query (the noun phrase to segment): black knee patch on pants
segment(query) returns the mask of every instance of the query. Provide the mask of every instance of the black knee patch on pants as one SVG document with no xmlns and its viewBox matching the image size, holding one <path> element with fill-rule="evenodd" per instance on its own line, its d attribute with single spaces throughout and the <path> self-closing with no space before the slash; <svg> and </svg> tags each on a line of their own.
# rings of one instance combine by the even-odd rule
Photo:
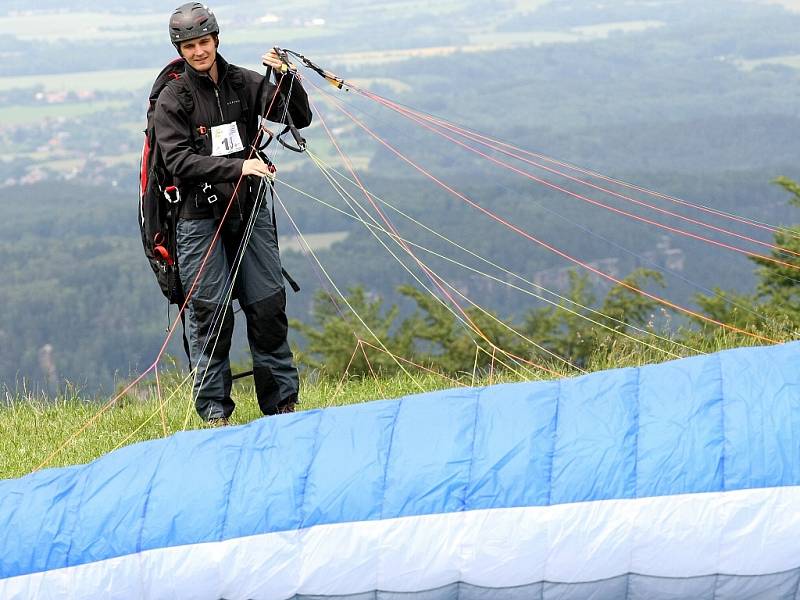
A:
<svg viewBox="0 0 800 600">
<path fill-rule="evenodd" d="M 234 326 L 233 312 L 230 305 L 225 308 L 223 317 L 219 314 L 221 307 L 217 304 L 193 298 L 192 305 L 197 331 L 197 335 L 201 348 L 205 347 L 205 355 L 217 358 L 224 358 L 228 356 L 231 346 L 231 342 Z"/>
<path fill-rule="evenodd" d="M 286 339 L 288 331 L 288 320 L 285 312 L 286 300 L 285 291 L 282 289 L 271 296 L 247 306 L 243 307 L 247 320 L 248 337 L 252 344 L 259 352 L 270 353 L 277 349 Z"/>
</svg>

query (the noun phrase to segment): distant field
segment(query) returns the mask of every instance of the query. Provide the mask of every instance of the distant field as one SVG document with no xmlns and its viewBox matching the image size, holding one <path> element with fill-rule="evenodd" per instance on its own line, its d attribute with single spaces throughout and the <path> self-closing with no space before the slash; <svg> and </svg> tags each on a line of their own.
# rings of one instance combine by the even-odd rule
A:
<svg viewBox="0 0 800 600">
<path fill-rule="evenodd" d="M 141 158 L 141 154 L 138 152 L 134 153 L 129 153 L 106 156 L 100 159 L 103 163 L 110 166 L 113 165 L 122 165 L 137 166 Z"/>
<path fill-rule="evenodd" d="M 164 15 L 160 13 L 143 14 L 139 15 L 90 12 L 52 13 L 38 13 L 0 17 L 0 31 L 13 32 L 16 37 L 22 40 L 120 40 L 155 36 L 164 26 Z"/>
<path fill-rule="evenodd" d="M 411 91 L 412 87 L 408 84 L 397 79 L 385 78 L 355 78 L 349 81 L 355 85 L 369 89 L 373 88 L 379 85 L 388 87 L 395 93 L 399 94 Z"/>
<path fill-rule="evenodd" d="M 577 36 L 554 32 L 538 34 L 511 34 L 499 36 L 494 34 L 488 34 L 486 39 L 494 41 L 483 43 L 468 43 L 463 45 L 422 47 L 393 50 L 380 50 L 376 51 L 336 54 L 330 55 L 327 59 L 338 64 L 352 66 L 384 64 L 418 58 L 425 58 L 450 55 L 458 52 L 479 53 L 549 43 L 559 43 L 579 41 Z M 509 36 L 515 41 L 508 41 Z"/>
<path fill-rule="evenodd" d="M 86 162 L 84 158 L 59 158 L 59 156 L 64 156 L 64 153 L 35 152 L 23 155 L 19 155 L 20 158 L 26 157 L 32 161 L 40 163 L 35 166 L 38 168 L 58 173 L 65 175 L 81 168 Z M 125 165 L 131 167 L 133 173 L 138 164 L 140 157 L 139 153 L 122 154 L 99 157 L 97 160 L 107 166 L 116 165 Z"/>
<path fill-rule="evenodd" d="M 576 27 L 562 31 L 506 32 L 474 34 L 470 36 L 470 42 L 476 46 L 485 45 L 493 45 L 497 47 L 510 47 L 520 45 L 542 45 L 554 43 L 563 43 L 589 41 L 606 38 L 613 33 L 631 33 L 644 31 L 661 27 L 665 25 L 662 21 L 626 21 L 622 22 L 612 22 L 595 25 Z M 469 47 L 464 50 L 469 51 Z"/>
<path fill-rule="evenodd" d="M 0 31 L 14 32 L 15 37 L 28 41 L 42 40 L 81 41 L 117 41 L 151 39 L 166 42 L 165 35 L 169 11 L 145 14 L 86 12 L 55 13 L 41 12 L 0 17 Z M 290 42 L 294 40 L 321 37 L 332 34 L 330 27 L 316 26 L 288 26 L 283 19 L 274 24 L 260 24 L 261 13 L 255 12 L 245 27 L 237 26 L 224 33 L 224 40 L 230 43 L 272 42 L 269 38 L 275 38 L 274 43 Z M 219 12 L 221 25 L 225 23 L 225 17 L 232 11 L 224 5 Z M 238 14 L 234 19 L 238 21 L 242 18 Z M 324 6 L 319 1 L 315 5 Z"/>
<path fill-rule="evenodd" d="M 539 8 L 551 2 L 553 0 L 516 0 L 516 6 L 517 10 L 523 10 L 527 12 L 530 12 Z"/>
<path fill-rule="evenodd" d="M 330 60 L 347 65 L 383 64 L 415 58 L 423 58 L 449 55 L 458 52 L 475 53 L 551 44 L 583 42 L 606 38 L 614 32 L 626 33 L 643 31 L 663 26 L 661 21 L 631 21 L 629 22 L 615 22 L 575 28 L 563 31 L 500 32 L 478 33 L 469 36 L 463 45 L 435 46 L 365 52 L 335 54 L 330 56 Z"/>
<path fill-rule="evenodd" d="M 800 54 L 793 55 L 786 55 L 754 60 L 742 60 L 736 61 L 736 65 L 744 71 L 751 71 L 761 66 L 770 65 L 778 65 L 798 69 L 800 69 Z M 798 10 L 800 10 L 800 2 L 798 2 Z"/>
<path fill-rule="evenodd" d="M 587 26 L 576 27 L 571 30 L 592 39 L 606 38 L 613 33 L 634 33 L 662 27 L 666 24 L 661 21 L 654 21 L 629 21 L 613 22 Z"/>
<path fill-rule="evenodd" d="M 128 103 L 121 101 L 107 101 L 103 102 L 70 103 L 47 105 L 23 106 L 5 106 L 2 110 L 2 125 L 24 125 L 48 119 L 71 118 L 79 117 L 103 111 L 123 108 Z"/>
<path fill-rule="evenodd" d="M 304 238 L 308 243 L 312 251 L 326 250 L 330 248 L 334 243 L 342 241 L 350 234 L 345 231 L 340 232 L 333 232 L 314 234 L 304 234 Z M 279 244 L 282 251 L 289 251 L 302 252 L 304 247 L 299 239 L 294 236 L 280 236 Z"/>
<path fill-rule="evenodd" d="M 158 73 L 158 69 L 149 68 L 145 69 L 131 69 L 82 72 L 11 77 L 0 77 L 0 91 L 14 89 L 41 88 L 47 91 L 123 91 L 136 90 L 150 85 Z"/>
<path fill-rule="evenodd" d="M 399 18 L 423 14 L 441 18 L 453 17 L 463 21 L 468 10 L 479 5 L 459 0 L 445 0 L 435 3 L 425 0 L 391 0 L 340 7 L 332 14 L 330 4 L 321 0 L 301 0 L 292 5 L 292 10 L 256 0 L 249 9 L 232 4 L 220 5 L 217 11 L 223 30 L 222 41 L 228 44 L 263 43 L 266 47 L 273 44 L 290 46 L 297 41 L 345 35 L 372 19 L 386 20 L 395 15 Z M 615 32 L 636 32 L 663 25 L 653 21 L 614 22 L 555 31 L 499 32 L 493 29 L 515 15 L 530 14 L 550 0 L 516 0 L 503 11 L 491 10 L 475 14 L 461 45 L 420 46 L 397 49 L 381 49 L 379 45 L 367 52 L 340 52 L 313 56 L 323 64 L 328 61 L 342 65 L 376 65 L 418 58 L 444 56 L 460 52 L 478 53 L 540 45 L 589 41 L 606 37 Z M 72 13 L 39 12 L 0 17 L 0 30 L 12 32 L 22 40 L 67 40 L 73 42 L 105 40 L 124 43 L 131 38 L 163 39 L 167 12 L 150 12 L 139 14 L 83 11 Z M 142 89 L 152 82 L 156 69 L 149 68 L 9 77 L 0 77 L 0 90 L 41 87 L 49 91 L 66 90 L 95 90 L 124 91 Z M 316 17 L 326 18 L 324 24 L 311 24 Z M 331 49 L 347 47 L 330 44 Z"/>
<path fill-rule="evenodd" d="M 326 145 L 319 146 L 312 143 L 309 146 L 324 163 L 330 167 L 334 167 L 341 170 L 347 171 L 347 165 L 334 149 Z M 279 173 L 287 173 L 296 171 L 307 163 L 306 159 L 297 159 L 285 153 L 277 161 Z M 368 172 L 372 155 L 354 155 L 352 151 L 344 149 L 353 168 L 361 172 Z"/>
<path fill-rule="evenodd" d="M 149 88 L 158 72 L 157 68 L 145 68 L 72 73 L 53 75 L 38 75 L 11 77 L 0 77 L 0 91 L 15 89 L 42 89 L 49 92 L 70 91 L 104 91 L 108 92 L 129 91 L 135 91 Z M 402 92 L 410 89 L 408 85 L 396 79 L 383 78 L 353 80 L 354 83 L 359 83 L 368 87 L 377 84 L 385 85 L 397 92 Z M 255 63 L 242 66 L 261 72 L 264 68 Z M 320 61 L 331 60 L 330 56 L 320 56 Z M 319 79 L 317 83 L 323 81 Z"/>
<path fill-rule="evenodd" d="M 292 48 L 287 44 L 297 40 L 304 40 L 329 37 L 338 32 L 328 27 L 282 27 L 279 22 L 256 28 L 243 29 L 239 28 L 226 32 L 220 36 L 221 43 L 235 44 L 256 43 L 263 43 L 265 48 L 275 45 Z"/>
<path fill-rule="evenodd" d="M 800 12 L 800 0 L 766 0 L 766 3 L 771 4 L 775 4 L 780 5 L 791 11 L 796 12 Z"/>
<path fill-rule="evenodd" d="M 83 159 L 62 159 L 60 160 L 48 160 L 46 166 L 48 170 L 64 174 L 68 174 L 81 168 L 85 162 Z"/>
</svg>

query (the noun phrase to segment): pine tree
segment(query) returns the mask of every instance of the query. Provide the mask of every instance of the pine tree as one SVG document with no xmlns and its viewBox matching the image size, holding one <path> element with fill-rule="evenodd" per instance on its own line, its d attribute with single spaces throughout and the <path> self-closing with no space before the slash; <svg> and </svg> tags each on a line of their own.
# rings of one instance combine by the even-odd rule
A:
<svg viewBox="0 0 800 600">
<path fill-rule="evenodd" d="M 705 314 L 719 321 L 749 329 L 763 329 L 767 327 L 777 329 L 786 337 L 795 337 L 800 324 L 800 224 L 778 230 L 774 235 L 774 245 L 782 249 L 771 251 L 771 257 L 793 266 L 780 264 L 752 256 L 752 261 L 758 265 L 756 272 L 758 283 L 754 294 L 744 294 L 730 292 L 715 288 L 715 296 L 697 295 L 696 299 Z M 774 182 L 790 194 L 789 203 L 800 208 L 800 184 L 785 177 L 779 177 Z"/>
</svg>

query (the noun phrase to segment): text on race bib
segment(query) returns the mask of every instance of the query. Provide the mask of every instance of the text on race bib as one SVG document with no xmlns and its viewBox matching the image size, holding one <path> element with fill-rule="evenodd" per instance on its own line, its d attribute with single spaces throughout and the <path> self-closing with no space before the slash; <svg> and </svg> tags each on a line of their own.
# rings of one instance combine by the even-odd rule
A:
<svg viewBox="0 0 800 600">
<path fill-rule="evenodd" d="M 240 151 L 244 149 L 239 133 L 236 122 L 216 126 L 211 128 L 212 140 L 212 156 L 225 156 Z"/>
</svg>

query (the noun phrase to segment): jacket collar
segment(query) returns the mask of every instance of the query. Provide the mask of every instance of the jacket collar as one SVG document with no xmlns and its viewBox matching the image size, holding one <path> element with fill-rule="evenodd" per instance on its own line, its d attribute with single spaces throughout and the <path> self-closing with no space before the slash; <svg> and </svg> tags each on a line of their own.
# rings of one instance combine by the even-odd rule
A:
<svg viewBox="0 0 800 600">
<path fill-rule="evenodd" d="M 204 82 L 208 84 L 215 85 L 208 72 L 200 72 L 191 67 L 187 61 L 185 64 L 185 73 L 192 81 L 197 83 Z M 221 85 L 223 82 L 228 71 L 228 62 L 217 52 L 216 60 L 216 64 L 218 71 L 218 81 L 216 85 Z"/>
</svg>

